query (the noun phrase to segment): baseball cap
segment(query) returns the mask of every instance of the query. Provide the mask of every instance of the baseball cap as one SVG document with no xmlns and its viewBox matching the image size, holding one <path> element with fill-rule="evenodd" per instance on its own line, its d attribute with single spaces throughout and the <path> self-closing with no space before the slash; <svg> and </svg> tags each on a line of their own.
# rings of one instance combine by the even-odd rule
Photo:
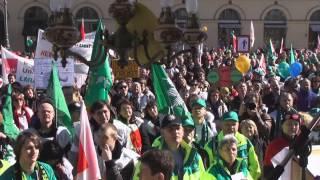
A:
<svg viewBox="0 0 320 180">
<path fill-rule="evenodd" d="M 168 115 L 164 117 L 161 123 L 161 128 L 165 128 L 173 125 L 180 125 L 182 124 L 181 119 L 177 117 L 174 115 Z"/>
<path fill-rule="evenodd" d="M 199 98 L 194 101 L 193 102 L 191 105 L 192 108 L 197 105 L 198 105 L 202 107 L 206 107 L 206 101 L 203 99 Z"/>
<path fill-rule="evenodd" d="M 238 122 L 239 120 L 237 113 L 233 111 L 229 111 L 229 112 L 224 113 L 223 117 L 223 121 L 233 121 Z"/>
<path fill-rule="evenodd" d="M 182 122 L 182 126 L 185 127 L 190 127 L 195 128 L 195 125 L 193 120 L 190 116 L 190 118 L 183 119 Z"/>
</svg>

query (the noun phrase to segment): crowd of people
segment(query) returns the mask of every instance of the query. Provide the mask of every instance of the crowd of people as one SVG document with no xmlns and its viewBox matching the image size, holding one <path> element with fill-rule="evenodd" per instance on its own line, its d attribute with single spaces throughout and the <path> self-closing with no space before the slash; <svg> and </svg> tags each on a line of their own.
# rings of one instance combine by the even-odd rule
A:
<svg viewBox="0 0 320 180">
<path fill-rule="evenodd" d="M 190 54 L 186 53 L 177 57 L 164 66 L 168 76 L 174 84 L 190 113 L 190 118 L 183 118 L 176 115 L 159 112 L 157 104 L 158 98 L 154 90 L 150 69 L 141 66 L 138 78 L 115 79 L 107 101 L 97 100 L 89 109 L 89 119 L 102 179 L 119 180 L 141 179 L 145 180 L 160 179 L 166 180 L 173 179 L 181 180 L 216 179 L 222 180 L 237 179 L 250 179 L 257 180 L 272 174 L 275 167 L 271 160 L 285 147 L 296 147 L 294 143 L 301 132 L 320 112 L 320 53 L 316 50 L 303 49 L 294 51 L 294 59 L 302 65 L 302 72 L 296 77 L 284 77 L 277 65 L 282 62 L 289 62 L 290 50 L 270 56 L 262 48 L 247 54 L 250 59 L 251 68 L 239 82 L 234 82 L 226 87 L 208 81 L 207 76 L 210 71 L 227 66 L 234 68 L 238 53 L 223 49 L 204 50 L 202 57 L 195 61 Z M 9 83 L 13 87 L 12 97 L 13 121 L 21 133 L 15 140 L 8 137 L 4 132 L 0 132 L 0 179 L 56 179 L 67 180 L 76 178 L 79 149 L 79 126 L 81 101 L 86 94 L 87 87 L 86 83 L 80 88 L 72 87 L 72 98 L 66 98 L 75 129 L 74 138 L 66 127 L 58 125 L 55 118 L 56 108 L 51 99 L 44 92 L 37 92 L 32 85 L 23 86 L 15 81 L 15 74 L 8 74 L 8 83 L 1 88 L 1 98 L 6 96 Z M 316 127 L 310 136 L 311 144 L 320 144 L 320 128 Z M 265 56 L 266 68 L 260 65 Z M 1 122 L 3 126 L 3 119 L 0 115 Z"/>
</svg>

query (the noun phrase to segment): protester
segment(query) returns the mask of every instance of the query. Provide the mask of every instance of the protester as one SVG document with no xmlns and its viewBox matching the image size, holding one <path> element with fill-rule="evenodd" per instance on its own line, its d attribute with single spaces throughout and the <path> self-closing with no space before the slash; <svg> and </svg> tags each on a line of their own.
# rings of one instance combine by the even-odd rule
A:
<svg viewBox="0 0 320 180">
<path fill-rule="evenodd" d="M 41 179 L 56 180 L 53 169 L 48 164 L 41 162 L 37 161 L 39 154 L 41 146 L 40 139 L 36 134 L 30 131 L 24 131 L 18 136 L 14 150 L 16 157 L 16 163 L 5 171 L 0 177 L 0 179 L 12 180 L 17 179 Z"/>
<path fill-rule="evenodd" d="M 232 111 L 225 113 L 223 116 L 222 129 L 218 134 L 218 135 L 213 138 L 206 144 L 205 149 L 207 152 L 209 156 L 210 161 L 210 165 L 212 165 L 216 163 L 218 159 L 218 143 L 222 140 L 224 136 L 228 134 L 232 134 L 236 137 L 237 141 L 238 157 L 244 159 L 248 165 L 248 168 L 253 179 L 257 179 L 260 177 L 261 171 L 258 158 L 255 152 L 254 147 L 248 138 L 238 132 L 239 123 L 239 119 L 237 113 L 233 111 Z"/>
<path fill-rule="evenodd" d="M 118 135 L 117 134 L 117 129 L 114 125 L 110 123 L 106 123 L 101 126 L 98 131 L 97 138 L 97 153 L 99 166 L 101 174 L 103 179 L 121 180 L 125 180 L 130 179 L 133 175 L 134 166 L 138 159 L 139 155 L 133 151 L 122 146 L 117 139 Z"/>
<path fill-rule="evenodd" d="M 195 126 L 195 142 L 201 146 L 202 147 L 204 147 L 206 142 L 213 137 L 216 133 L 216 127 L 215 123 L 211 121 L 206 119 L 207 110 L 206 109 L 206 103 L 204 99 L 198 98 L 192 104 L 192 116 Z"/>
<path fill-rule="evenodd" d="M 238 153 L 237 145 L 238 143 L 236 138 L 231 134 L 224 136 L 222 140 L 219 142 L 218 149 L 219 158 L 217 159 L 217 163 L 213 164 L 207 171 L 207 173 L 201 179 L 215 180 L 215 179 L 219 180 L 240 179 L 245 179 L 249 180 L 253 179 L 250 174 L 247 165 L 246 161 L 244 159 L 237 157 L 237 151 Z"/>
<path fill-rule="evenodd" d="M 45 99 L 40 100 L 38 107 L 38 111 L 36 115 L 33 120 L 33 129 L 39 134 L 42 143 L 49 140 L 53 140 L 57 142 L 59 145 L 64 151 L 66 153 L 70 150 L 71 144 L 72 143 L 71 139 L 71 135 L 67 128 L 63 126 L 59 126 L 57 123 L 57 119 L 55 113 L 56 112 L 51 99 L 47 98 L 43 98 Z"/>
<path fill-rule="evenodd" d="M 145 111 L 145 115 L 143 125 L 142 123 L 139 129 L 141 134 L 142 142 L 142 151 L 143 153 L 150 149 L 152 146 L 153 141 L 158 137 L 160 136 L 160 121 L 162 120 L 163 116 L 164 115 L 159 114 L 158 109 L 158 108 L 155 101 L 150 101 L 146 106 Z"/>
<path fill-rule="evenodd" d="M 150 150 L 143 154 L 141 158 L 140 157 L 141 165 L 140 176 L 140 180 L 170 180 L 174 169 L 174 161 L 172 155 L 169 151 L 157 150 L 153 149 L 155 150 Z"/>
<path fill-rule="evenodd" d="M 205 171 L 203 163 L 201 157 L 198 153 L 196 149 L 190 146 L 183 141 L 183 135 L 184 133 L 182 125 L 181 119 L 180 119 L 173 115 L 167 115 L 163 120 L 161 124 L 161 136 L 154 141 L 153 146 L 154 147 L 161 150 L 169 150 L 172 154 L 175 161 L 174 173 L 173 178 L 180 179 L 198 179 L 202 176 Z M 188 152 L 190 153 L 183 153 Z"/>
<path fill-rule="evenodd" d="M 289 146 L 292 145 L 295 140 L 295 138 L 298 134 L 300 132 L 300 128 L 302 120 L 299 114 L 293 113 L 294 112 L 290 112 L 285 115 L 284 121 L 283 119 L 281 126 L 282 131 L 282 135 L 275 139 L 271 141 L 269 145 L 267 147 L 264 159 L 264 172 L 271 172 L 274 168 L 271 159 L 284 148 Z M 267 173 L 265 173 L 265 176 L 271 175 Z"/>
<path fill-rule="evenodd" d="M 48 164 L 53 168 L 56 178 L 60 180 L 70 180 L 74 179 L 72 173 L 73 167 L 69 161 L 64 155 L 64 152 L 57 142 L 53 141 L 47 141 L 45 142 L 44 142 L 42 146 L 43 146 L 42 150 L 40 152 L 39 160 Z"/>
<path fill-rule="evenodd" d="M 21 131 L 25 130 L 29 128 L 31 123 L 31 117 L 33 116 L 33 112 L 31 108 L 28 107 L 26 103 L 24 98 L 24 94 L 22 92 L 18 92 L 18 91 L 12 96 L 13 106 L 13 110 L 14 120 L 16 125 Z"/>
</svg>

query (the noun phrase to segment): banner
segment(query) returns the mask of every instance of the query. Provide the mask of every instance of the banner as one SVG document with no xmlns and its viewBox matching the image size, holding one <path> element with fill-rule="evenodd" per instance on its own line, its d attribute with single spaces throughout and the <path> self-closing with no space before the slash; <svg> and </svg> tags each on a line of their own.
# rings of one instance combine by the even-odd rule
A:
<svg viewBox="0 0 320 180">
<path fill-rule="evenodd" d="M 228 87 L 233 84 L 235 84 L 241 81 L 242 77 L 242 75 L 237 69 L 229 67 L 230 66 L 226 66 L 215 69 L 214 69 L 209 72 L 207 78 L 210 83 L 218 85 L 220 87 Z"/>
<path fill-rule="evenodd" d="M 44 30 L 39 29 L 38 33 L 38 37 L 36 49 L 35 54 L 35 59 L 52 58 L 53 56 L 52 48 L 52 44 L 48 41 L 44 35 Z M 94 38 L 95 36 L 95 32 L 91 32 L 86 34 L 85 39 L 76 44 L 72 47 L 70 49 L 71 51 L 76 52 L 83 56 L 84 57 L 89 61 L 90 61 L 93 45 Z"/>
<path fill-rule="evenodd" d="M 52 61 L 54 60 L 46 58 L 48 59 L 35 60 L 35 65 L 34 69 L 35 83 L 35 88 L 42 89 L 47 89 L 48 84 L 50 76 L 52 69 Z M 67 64 L 65 68 L 63 68 L 61 63 L 61 59 L 58 59 L 58 64 L 57 62 L 60 83 L 62 87 L 69 86 L 73 86 L 74 84 L 74 63 L 73 59 L 67 59 Z"/>
<path fill-rule="evenodd" d="M 2 73 L 3 81 L 4 83 L 8 83 L 8 77 L 7 77 L 9 73 L 12 73 L 16 75 L 16 81 L 23 85 L 33 84 L 34 82 L 34 77 L 33 73 L 34 69 L 33 70 L 34 63 L 33 59 L 29 59 L 21 57 L 8 50 L 3 47 L 1 47 L 2 55 Z"/>
</svg>

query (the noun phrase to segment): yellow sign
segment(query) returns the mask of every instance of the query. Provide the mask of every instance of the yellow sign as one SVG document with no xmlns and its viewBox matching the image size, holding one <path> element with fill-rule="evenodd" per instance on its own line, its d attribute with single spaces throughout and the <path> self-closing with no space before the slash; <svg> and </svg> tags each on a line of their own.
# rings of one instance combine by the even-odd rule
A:
<svg viewBox="0 0 320 180">
<path fill-rule="evenodd" d="M 112 68 L 112 70 L 116 80 L 124 79 L 128 77 L 135 78 L 139 77 L 139 67 L 137 63 L 135 61 L 131 60 L 128 61 L 128 65 L 123 67 L 123 68 L 119 66 L 116 60 L 112 60 L 111 66 Z"/>
</svg>

